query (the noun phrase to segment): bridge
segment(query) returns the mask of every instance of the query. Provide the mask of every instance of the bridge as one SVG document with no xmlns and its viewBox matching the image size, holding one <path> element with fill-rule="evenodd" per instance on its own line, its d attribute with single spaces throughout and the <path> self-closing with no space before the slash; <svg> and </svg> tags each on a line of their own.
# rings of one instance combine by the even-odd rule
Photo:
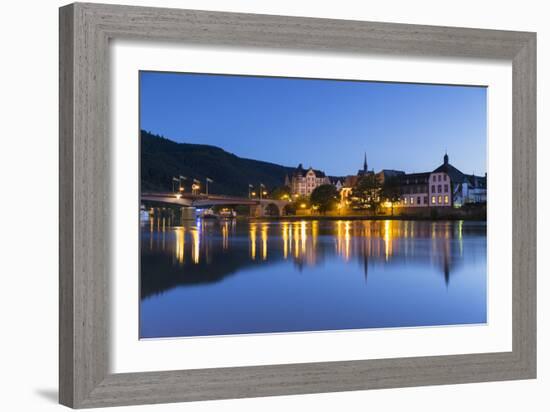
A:
<svg viewBox="0 0 550 412">
<path fill-rule="evenodd" d="M 288 201 L 271 199 L 266 198 L 262 199 L 243 198 L 239 197 L 212 194 L 208 195 L 204 194 L 195 195 L 189 194 L 177 194 L 169 192 L 159 193 L 149 192 L 141 193 L 141 201 L 151 203 L 172 206 L 203 208 L 215 206 L 249 206 L 251 211 L 250 216 L 259 217 L 276 214 L 278 216 L 283 216 L 285 212 L 284 206 L 288 205 Z"/>
</svg>

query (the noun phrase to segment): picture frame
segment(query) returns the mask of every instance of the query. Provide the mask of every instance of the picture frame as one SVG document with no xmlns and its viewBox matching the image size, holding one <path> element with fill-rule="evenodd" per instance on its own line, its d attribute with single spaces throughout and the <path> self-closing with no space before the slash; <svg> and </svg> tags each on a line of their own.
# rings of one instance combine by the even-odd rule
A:
<svg viewBox="0 0 550 412">
<path fill-rule="evenodd" d="M 60 184 L 59 394 L 60 404 L 77 408 L 299 394 L 536 378 L 536 33 L 263 15 L 81 3 L 60 7 L 59 23 L 60 33 Z M 109 175 L 109 41 L 117 38 L 180 42 L 199 45 L 221 45 L 300 50 L 322 50 L 352 53 L 378 53 L 463 58 L 489 58 L 506 60 L 512 63 L 513 113 L 513 206 L 512 307 L 513 328 L 512 351 L 508 352 L 292 364 L 113 374 L 109 373 L 109 215 L 108 211 Z"/>
</svg>

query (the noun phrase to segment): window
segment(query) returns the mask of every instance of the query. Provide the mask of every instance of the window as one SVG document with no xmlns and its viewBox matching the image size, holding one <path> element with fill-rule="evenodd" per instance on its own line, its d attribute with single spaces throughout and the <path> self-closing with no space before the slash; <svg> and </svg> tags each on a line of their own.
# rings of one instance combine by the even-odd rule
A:
<svg viewBox="0 0 550 412">
<path fill-rule="evenodd" d="M 436 203 L 436 197 L 434 196 L 432 196 L 431 200 L 433 205 L 434 204 Z"/>
<path fill-rule="evenodd" d="M 410 200 L 410 204 L 413 205 L 414 203 L 414 197 L 411 197 Z"/>
<path fill-rule="evenodd" d="M 428 196 L 424 196 L 424 204 L 428 204 Z"/>
<path fill-rule="evenodd" d="M 442 202 L 442 196 L 440 196 L 442 195 L 438 196 L 438 204 L 441 204 Z"/>
<path fill-rule="evenodd" d="M 442 186 L 440 185 L 438 185 L 438 189 L 437 192 L 440 193 L 441 193 L 442 189 Z"/>
<path fill-rule="evenodd" d="M 445 173 L 444 177 L 444 181 L 447 181 L 447 176 Z"/>
<path fill-rule="evenodd" d="M 448 192 L 448 184 L 445 184 L 444 187 L 444 192 Z"/>
<path fill-rule="evenodd" d="M 444 203 L 447 204 L 449 203 L 449 198 L 446 194 L 444 198 Z"/>
<path fill-rule="evenodd" d="M 441 181 L 441 175 L 438 175 L 438 181 Z"/>
<path fill-rule="evenodd" d="M 421 203 L 421 198 L 419 195 L 417 198 L 417 204 L 420 205 Z"/>
<path fill-rule="evenodd" d="M 436 179 L 436 175 L 433 175 L 432 181 L 433 180 L 435 183 Z"/>
<path fill-rule="evenodd" d="M 435 192 L 435 185 L 432 185 L 431 188 L 431 192 Z"/>
<path fill-rule="evenodd" d="M 408 203 L 408 199 L 406 196 L 404 199 L 404 204 L 407 204 Z"/>
</svg>

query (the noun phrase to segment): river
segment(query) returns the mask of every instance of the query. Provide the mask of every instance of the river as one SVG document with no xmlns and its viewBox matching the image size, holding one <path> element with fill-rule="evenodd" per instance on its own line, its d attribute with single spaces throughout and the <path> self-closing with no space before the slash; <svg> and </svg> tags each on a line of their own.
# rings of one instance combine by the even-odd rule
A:
<svg viewBox="0 0 550 412">
<path fill-rule="evenodd" d="M 383 328 L 486 323 L 486 280 L 486 222 L 448 221 L 354 220 L 320 220 L 251 222 L 244 220 L 192 220 L 174 227 L 166 217 L 141 221 L 140 338 L 204 336 L 236 334 Z"/>
</svg>

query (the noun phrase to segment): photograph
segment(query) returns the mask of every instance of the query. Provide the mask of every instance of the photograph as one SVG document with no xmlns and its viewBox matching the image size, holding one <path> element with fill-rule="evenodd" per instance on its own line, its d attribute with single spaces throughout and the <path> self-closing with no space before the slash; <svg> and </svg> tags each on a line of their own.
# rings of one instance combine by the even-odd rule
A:
<svg viewBox="0 0 550 412">
<path fill-rule="evenodd" d="M 389 328 L 434 327 L 487 324 L 487 90 L 486 86 L 406 83 L 361 80 L 301 78 L 227 74 L 139 71 L 139 106 L 140 190 L 139 339 L 150 339 L 255 334 L 327 332 Z"/>
</svg>

